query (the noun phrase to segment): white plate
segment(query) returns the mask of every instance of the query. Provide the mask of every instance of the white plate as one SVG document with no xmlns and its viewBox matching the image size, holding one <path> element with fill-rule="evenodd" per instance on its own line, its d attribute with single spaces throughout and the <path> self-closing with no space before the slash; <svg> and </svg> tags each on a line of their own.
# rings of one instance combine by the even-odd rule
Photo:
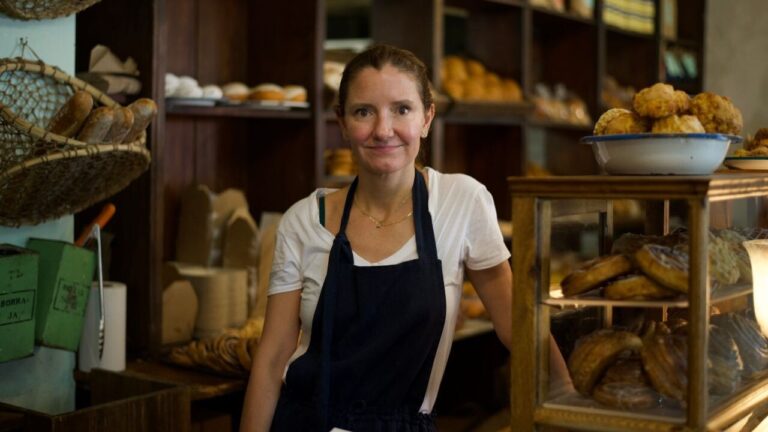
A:
<svg viewBox="0 0 768 432">
<path fill-rule="evenodd" d="M 727 157 L 724 162 L 727 167 L 735 169 L 748 170 L 768 170 L 768 157 Z"/>
<path fill-rule="evenodd" d="M 592 145 L 595 157 L 601 168 L 609 174 L 632 175 L 710 175 L 722 164 L 731 142 L 740 142 L 742 137 L 731 135 L 711 133 L 677 134 L 625 134 L 582 137 L 581 142 Z"/>
<path fill-rule="evenodd" d="M 196 98 L 174 97 L 166 97 L 166 105 L 174 105 L 178 106 L 182 105 L 189 106 L 213 106 L 217 103 L 217 99 L 207 98 Z"/>
</svg>

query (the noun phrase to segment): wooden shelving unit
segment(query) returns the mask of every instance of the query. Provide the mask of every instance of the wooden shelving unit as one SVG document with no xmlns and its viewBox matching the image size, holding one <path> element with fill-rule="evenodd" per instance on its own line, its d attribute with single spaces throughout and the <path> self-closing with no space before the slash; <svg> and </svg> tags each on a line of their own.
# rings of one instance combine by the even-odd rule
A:
<svg viewBox="0 0 768 432">
<path fill-rule="evenodd" d="M 161 293 L 160 271 L 163 261 L 173 260 L 180 193 L 194 183 L 205 183 L 214 190 L 236 187 L 244 190 L 255 216 L 264 211 L 283 211 L 318 186 L 344 184 L 350 180 L 325 175 L 324 150 L 342 145 L 336 123 L 324 104 L 322 68 L 328 4 L 332 0 L 281 2 L 234 0 L 154 0 L 150 2 L 112 0 L 99 3 L 77 15 L 77 69 L 86 70 L 89 50 L 98 42 L 107 45 L 122 57 L 133 56 L 141 69 L 142 95 L 157 100 L 160 112 L 152 127 L 148 143 L 154 157 L 150 171 L 114 199 L 119 211 L 110 226 L 115 235 L 112 276 L 129 285 L 128 315 L 142 317 L 128 322 L 128 351 L 135 355 L 160 353 Z M 449 8 L 466 10 L 465 52 L 503 76 L 518 79 L 525 94 L 530 95 L 536 83 L 562 83 L 584 99 L 594 121 L 601 112 L 600 89 L 607 74 L 638 88 L 664 79 L 662 52 L 671 43 L 698 53 L 699 70 L 703 64 L 704 0 L 679 0 L 679 27 L 676 42 L 665 41 L 658 31 L 651 37 L 608 28 L 601 19 L 602 1 L 596 0 L 594 15 L 589 18 L 535 7 L 525 0 L 370 0 L 370 28 L 373 41 L 391 43 L 410 49 L 428 64 L 436 88 L 440 88 L 440 65 L 445 52 L 445 10 Z M 592 128 L 537 120 L 524 111 L 462 108 L 439 112 L 428 142 L 429 164 L 439 170 L 465 172 L 484 182 L 494 196 L 500 218 L 509 219 L 511 206 L 505 177 L 524 173 L 530 145 L 543 146 L 547 166 L 556 174 L 583 174 L 596 169 L 589 147 L 577 144 L 578 137 L 589 134 Z M 166 107 L 163 95 L 165 72 L 196 77 L 202 84 L 230 82 L 296 84 L 307 87 L 310 109 L 299 111 L 243 110 L 236 107 Z M 688 91 L 700 89 L 700 80 L 685 84 Z M 88 220 L 94 211 L 86 211 L 81 220 Z"/>
</svg>

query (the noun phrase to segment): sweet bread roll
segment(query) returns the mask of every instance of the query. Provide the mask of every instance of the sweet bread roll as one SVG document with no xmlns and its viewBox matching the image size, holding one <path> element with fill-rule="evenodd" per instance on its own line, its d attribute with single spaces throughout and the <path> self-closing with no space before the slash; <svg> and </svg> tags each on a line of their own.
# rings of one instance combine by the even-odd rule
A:
<svg viewBox="0 0 768 432">
<path fill-rule="evenodd" d="M 646 276 L 638 274 L 630 274 L 632 275 L 621 276 L 609 282 L 603 289 L 603 296 L 609 299 L 620 300 L 651 300 L 668 298 L 676 296 L 678 293 L 663 287 Z"/>
<path fill-rule="evenodd" d="M 483 78 L 486 72 L 486 69 L 484 65 L 478 61 L 470 59 L 466 61 L 467 71 L 470 78 L 474 77 Z"/>
<path fill-rule="evenodd" d="M 743 119 L 741 113 L 730 100 L 729 98 L 708 92 L 704 92 L 695 96 L 691 101 L 690 111 L 698 118 L 706 131 L 710 133 L 740 134 L 743 126 Z"/>
<path fill-rule="evenodd" d="M 711 323 L 725 330 L 733 339 L 736 344 L 743 363 L 743 377 L 750 377 L 756 373 L 768 368 L 768 342 L 756 322 L 739 314 L 733 313 L 717 315 L 711 317 Z"/>
<path fill-rule="evenodd" d="M 665 287 L 681 293 L 688 293 L 689 266 L 687 254 L 677 251 L 670 247 L 654 244 L 646 244 L 639 249 L 635 256 L 635 260 L 642 271 L 644 273 Z"/>
<path fill-rule="evenodd" d="M 284 90 L 281 86 L 275 84 L 269 83 L 264 83 L 266 84 L 261 84 L 251 89 L 248 97 L 250 100 L 273 101 L 280 101 L 284 100 L 285 95 Z"/>
<path fill-rule="evenodd" d="M 105 141 L 105 137 L 109 131 L 114 121 L 114 110 L 109 107 L 100 107 L 93 110 L 88 116 L 82 127 L 77 135 L 78 140 L 86 143 L 91 144 Z"/>
<path fill-rule="evenodd" d="M 242 101 L 247 99 L 250 92 L 250 90 L 248 86 L 241 82 L 231 82 L 222 86 L 222 92 L 224 97 L 230 100 L 235 101 Z"/>
<path fill-rule="evenodd" d="M 453 79 L 446 79 L 443 83 L 443 90 L 452 98 L 456 100 L 460 100 L 464 98 L 464 87 L 461 81 Z"/>
<path fill-rule="evenodd" d="M 684 403 L 686 399 L 687 391 L 687 347 L 685 336 L 657 333 L 644 339 L 641 351 L 640 349 L 643 366 L 654 388 L 661 394 Z"/>
<path fill-rule="evenodd" d="M 596 123 L 593 131 L 595 135 L 627 134 L 632 133 L 641 133 L 648 132 L 650 128 L 647 121 L 632 111 L 620 108 L 612 108 L 601 115 Z"/>
<path fill-rule="evenodd" d="M 633 260 L 635 255 L 640 248 L 646 244 L 665 244 L 665 239 L 661 236 L 630 233 L 625 233 L 613 242 L 611 252 L 613 254 L 622 254 Z"/>
<path fill-rule="evenodd" d="M 595 258 L 585 263 L 576 270 L 565 277 L 560 283 L 564 296 L 570 296 L 580 294 L 597 287 L 608 280 L 629 272 L 632 268 L 632 264 L 627 258 L 622 255 L 610 255 Z"/>
<path fill-rule="evenodd" d="M 138 139 L 143 131 L 146 129 L 154 117 L 157 113 L 157 106 L 153 100 L 146 98 L 141 98 L 132 103 L 127 107 L 133 112 L 134 121 L 130 130 L 126 135 L 123 142 L 128 143 L 132 142 Z"/>
<path fill-rule="evenodd" d="M 76 135 L 92 110 L 94 103 L 92 96 L 88 92 L 82 91 L 76 91 L 64 105 L 56 112 L 47 125 L 47 130 L 53 133 L 66 137 L 72 137 Z"/>
<path fill-rule="evenodd" d="M 656 83 L 653 86 L 643 89 L 634 95 L 633 102 L 633 107 L 635 112 L 644 117 L 661 118 L 682 113 L 687 109 L 686 102 L 674 89 L 672 85 L 661 83 Z"/>
<path fill-rule="evenodd" d="M 621 354 L 627 352 L 636 352 L 640 350 L 643 344 L 640 338 L 631 332 L 608 329 L 603 329 L 592 333 L 578 340 L 575 348 L 568 360 L 568 367 L 575 389 L 580 393 L 587 396 L 591 395 L 593 388 L 608 366 L 614 363 Z"/>
<path fill-rule="evenodd" d="M 522 91 L 519 85 L 515 80 L 509 79 L 502 79 L 502 91 L 504 100 L 510 102 L 515 102 L 523 100 Z"/>
<path fill-rule="evenodd" d="M 472 100 L 476 101 L 486 99 L 486 90 L 485 85 L 482 78 L 474 77 L 463 82 L 463 98 L 466 100 Z"/>
<path fill-rule="evenodd" d="M 705 130 L 696 116 L 690 115 L 673 115 L 655 120 L 650 132 L 657 133 L 705 133 Z"/>
<path fill-rule="evenodd" d="M 294 102 L 307 102 L 307 93 L 306 89 L 302 86 L 294 85 L 289 85 L 284 87 L 284 100 Z"/>
<path fill-rule="evenodd" d="M 444 75 L 445 80 L 454 80 L 460 82 L 466 80 L 469 76 L 467 69 L 466 64 L 462 58 L 455 56 L 448 56 L 443 59 Z"/>
<path fill-rule="evenodd" d="M 108 132 L 104 138 L 104 141 L 110 143 L 121 143 L 132 128 L 134 121 L 134 115 L 132 110 L 127 107 L 116 107 L 113 112 L 114 118 L 111 126 Z"/>
</svg>

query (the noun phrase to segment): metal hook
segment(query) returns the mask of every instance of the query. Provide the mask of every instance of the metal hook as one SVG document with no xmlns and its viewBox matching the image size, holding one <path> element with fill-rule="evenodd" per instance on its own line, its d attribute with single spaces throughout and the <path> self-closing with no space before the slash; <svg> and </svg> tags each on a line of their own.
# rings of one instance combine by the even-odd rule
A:
<svg viewBox="0 0 768 432">
<path fill-rule="evenodd" d="M 27 37 L 20 37 L 17 45 L 15 45 L 11 53 L 11 58 L 15 54 L 16 50 L 20 48 L 20 57 L 25 59 L 26 50 L 27 52 L 27 48 L 31 53 L 38 61 L 43 62 L 43 61 L 40 57 L 29 44 Z"/>
</svg>

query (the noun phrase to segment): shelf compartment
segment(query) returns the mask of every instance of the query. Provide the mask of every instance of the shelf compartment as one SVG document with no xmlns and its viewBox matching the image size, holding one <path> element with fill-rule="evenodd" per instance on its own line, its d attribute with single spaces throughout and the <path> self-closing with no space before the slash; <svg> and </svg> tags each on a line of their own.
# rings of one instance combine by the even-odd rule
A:
<svg viewBox="0 0 768 432">
<path fill-rule="evenodd" d="M 538 6 L 531 6 L 532 11 L 536 14 L 550 17 L 557 20 L 568 21 L 589 25 L 594 25 L 595 23 L 594 19 L 580 16 L 568 11 L 561 11 L 544 7 Z"/>
<path fill-rule="evenodd" d="M 526 102 L 514 103 L 476 102 L 462 101 L 460 102 L 455 102 L 448 107 L 447 111 L 442 117 L 446 122 L 453 123 L 478 124 L 499 124 L 520 125 L 524 123 L 526 116 L 533 110 L 533 104 Z"/>
<path fill-rule="evenodd" d="M 215 106 L 174 105 L 173 105 L 166 106 L 166 115 L 183 116 L 218 117 L 241 118 L 263 118 L 286 119 L 307 119 L 311 118 L 311 111 L 307 110 L 284 110 L 262 109 L 239 107 Z"/>
<path fill-rule="evenodd" d="M 682 295 L 677 298 L 666 300 L 643 301 L 639 300 L 613 300 L 604 298 L 596 294 L 587 294 L 571 297 L 559 297 L 560 292 L 559 285 L 551 287 L 550 292 L 551 297 L 543 301 L 544 304 L 555 306 L 573 306 L 626 307 L 656 308 L 664 306 L 674 308 L 685 308 L 689 307 L 689 300 Z M 746 295 L 752 293 L 752 286 L 748 284 L 737 284 L 720 288 L 711 294 L 710 302 L 714 304 Z"/>
</svg>

